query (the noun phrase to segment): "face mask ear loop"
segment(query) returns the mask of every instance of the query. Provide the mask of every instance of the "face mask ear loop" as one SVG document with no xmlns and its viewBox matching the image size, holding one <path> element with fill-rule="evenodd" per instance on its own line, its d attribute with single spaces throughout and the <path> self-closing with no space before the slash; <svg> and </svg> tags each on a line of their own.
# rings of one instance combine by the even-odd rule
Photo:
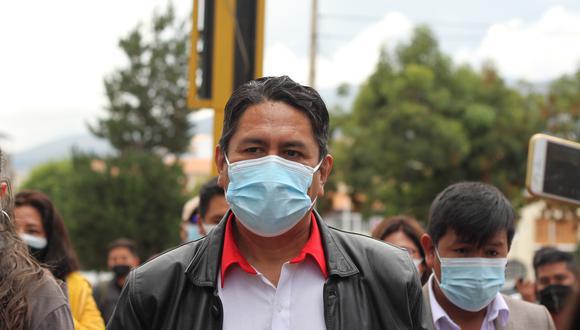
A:
<svg viewBox="0 0 580 330">
<path fill-rule="evenodd" d="M 9 224 L 11 221 L 11 219 L 9 215 L 6 211 L 2 210 L 1 209 L 2 216 L 6 218 Z"/>
<path fill-rule="evenodd" d="M 229 161 L 226 153 L 224 151 L 224 154 L 225 160 L 228 166 L 230 166 L 231 165 Z"/>
<path fill-rule="evenodd" d="M 434 246 L 435 252 L 436 252 L 436 256 L 439 261 L 440 265 L 440 272 L 442 275 L 442 265 L 441 258 L 439 254 L 438 250 L 436 246 Z M 436 273 L 433 268 L 433 274 L 435 279 L 439 286 L 441 286 L 441 282 L 437 277 Z"/>
<path fill-rule="evenodd" d="M 313 174 L 317 172 L 324 160 L 324 157 L 316 166 L 313 170 Z M 314 200 L 312 202 L 310 208 L 312 210 L 317 200 L 318 196 L 316 196 Z"/>
<path fill-rule="evenodd" d="M 314 167 L 313 172 L 313 173 L 317 172 L 321 166 L 324 160 L 324 158 Z"/>
</svg>

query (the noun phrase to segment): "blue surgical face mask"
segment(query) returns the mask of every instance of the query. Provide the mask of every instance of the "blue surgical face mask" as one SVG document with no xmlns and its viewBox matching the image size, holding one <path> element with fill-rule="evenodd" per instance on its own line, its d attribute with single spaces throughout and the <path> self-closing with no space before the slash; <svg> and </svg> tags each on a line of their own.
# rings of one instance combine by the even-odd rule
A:
<svg viewBox="0 0 580 330">
<path fill-rule="evenodd" d="M 436 248 L 435 251 L 441 265 L 441 279 L 435 278 L 444 294 L 448 300 L 461 309 L 473 312 L 479 311 L 486 307 L 495 297 L 504 284 L 505 278 L 505 270 L 507 262 L 507 258 L 441 258 Z"/>
<path fill-rule="evenodd" d="M 257 159 L 246 160 L 230 163 L 226 155 L 226 161 L 228 165 L 228 172 L 229 182 L 226 193 L 226 199 L 234 214 L 243 226 L 255 234 L 264 237 L 273 237 L 278 236 L 286 232 L 296 225 L 312 207 L 314 203 L 307 193 L 312 181 L 313 175 L 321 165 L 322 161 L 314 168 L 276 156 L 268 156 Z"/>
<path fill-rule="evenodd" d="M 198 239 L 202 237 L 202 236 L 199 231 L 198 225 L 196 224 L 188 223 L 186 225 L 187 239 L 186 237 L 187 242 L 193 241 Z"/>
<path fill-rule="evenodd" d="M 423 261 L 423 259 L 419 259 L 413 258 L 412 260 L 417 270 L 420 271 L 420 268 L 419 268 Z"/>
</svg>

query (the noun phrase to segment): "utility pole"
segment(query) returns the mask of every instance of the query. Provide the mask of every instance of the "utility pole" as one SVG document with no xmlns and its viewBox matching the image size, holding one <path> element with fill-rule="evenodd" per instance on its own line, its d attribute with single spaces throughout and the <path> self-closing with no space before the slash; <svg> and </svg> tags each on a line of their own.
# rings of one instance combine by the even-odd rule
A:
<svg viewBox="0 0 580 330">
<path fill-rule="evenodd" d="M 308 82 L 311 87 L 315 88 L 316 68 L 317 43 L 317 20 L 318 16 L 317 11 L 317 0 L 311 0 L 311 24 L 310 43 L 309 66 L 309 71 Z"/>
</svg>

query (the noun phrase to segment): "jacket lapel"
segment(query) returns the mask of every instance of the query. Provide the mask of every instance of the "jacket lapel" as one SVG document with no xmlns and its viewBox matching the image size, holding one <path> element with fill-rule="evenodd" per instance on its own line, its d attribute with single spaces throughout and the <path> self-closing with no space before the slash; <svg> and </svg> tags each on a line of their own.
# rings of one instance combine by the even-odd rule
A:
<svg viewBox="0 0 580 330">
<path fill-rule="evenodd" d="M 359 273 L 359 270 L 345 252 L 342 246 L 337 243 L 337 237 L 336 239 L 328 226 L 321 218 L 319 214 L 314 209 L 313 212 L 319 228 L 322 241 L 323 248 L 325 252 L 326 262 L 328 267 L 329 275 L 335 275 L 341 277 L 347 277 Z"/>
<path fill-rule="evenodd" d="M 206 286 L 215 288 L 220 267 L 226 221 L 234 214 L 229 210 L 217 226 L 204 238 L 198 241 L 199 246 L 188 266 L 186 270 L 186 275 L 196 286 Z M 333 234 L 327 225 L 316 211 L 312 211 L 316 219 L 319 228 L 329 273 L 329 275 L 335 275 L 341 277 L 347 277 L 359 273 L 359 270 L 345 252 L 342 246 L 338 244 Z"/>
<path fill-rule="evenodd" d="M 186 270 L 186 275 L 195 285 L 216 288 L 217 286 L 217 278 L 220 268 L 226 222 L 233 213 L 230 210 L 213 230 L 206 237 L 199 240 L 199 246 L 188 266 Z"/>
<path fill-rule="evenodd" d="M 428 286 L 430 282 L 427 282 L 422 288 L 424 306 L 425 312 L 424 314 L 428 325 L 428 329 L 435 329 L 430 302 L 430 295 Z"/>
</svg>

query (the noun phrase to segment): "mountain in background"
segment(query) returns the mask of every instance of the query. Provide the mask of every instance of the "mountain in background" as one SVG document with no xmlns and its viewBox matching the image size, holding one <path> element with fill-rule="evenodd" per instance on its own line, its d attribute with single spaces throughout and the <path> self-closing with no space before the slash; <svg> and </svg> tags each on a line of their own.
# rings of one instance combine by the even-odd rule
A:
<svg viewBox="0 0 580 330">
<path fill-rule="evenodd" d="M 40 164 L 51 161 L 60 160 L 69 157 L 73 148 L 85 152 L 92 152 L 98 155 L 105 155 L 113 153 L 114 149 L 108 141 L 93 136 L 89 131 L 85 133 L 73 134 L 44 143 L 26 150 L 9 155 L 11 161 L 11 165 L 19 177 L 25 176 L 32 168 Z M 198 120 L 192 120 L 193 124 L 192 133 L 196 135 L 211 134 L 213 127 L 213 117 L 208 117 Z"/>
<path fill-rule="evenodd" d="M 11 155 L 12 166 L 18 174 L 27 172 L 36 165 L 50 161 L 59 160 L 69 156 L 73 148 L 88 152 L 93 152 L 100 155 L 112 153 L 114 149 L 111 146 L 106 140 L 99 139 L 88 133 L 81 133 L 63 137 L 40 145 L 18 153 Z"/>
</svg>

